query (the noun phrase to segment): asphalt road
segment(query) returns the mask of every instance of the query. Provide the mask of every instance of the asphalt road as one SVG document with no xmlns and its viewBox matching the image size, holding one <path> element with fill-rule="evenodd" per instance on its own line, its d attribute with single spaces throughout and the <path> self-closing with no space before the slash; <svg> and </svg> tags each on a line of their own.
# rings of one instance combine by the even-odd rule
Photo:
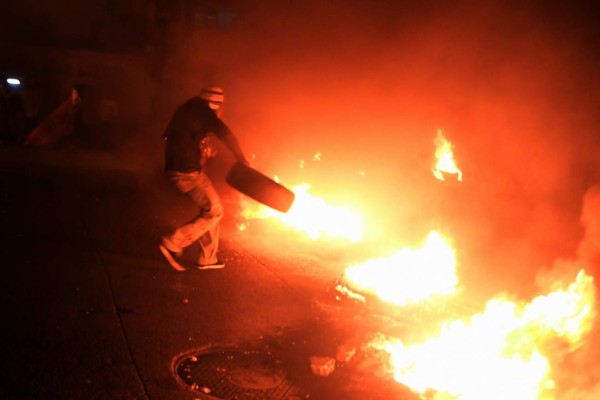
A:
<svg viewBox="0 0 600 400">
<path fill-rule="evenodd" d="M 225 270 L 174 272 L 162 258 L 157 247 L 161 233 L 193 215 L 194 207 L 170 188 L 161 173 L 123 165 L 118 155 L 73 149 L 0 148 L 0 246 L 3 257 L 1 295 L 3 338 L 1 399 L 183 399 L 220 398 L 216 392 L 206 394 L 206 385 L 195 386 L 184 380 L 177 370 L 182 361 L 222 349 L 230 351 L 257 351 L 273 355 L 299 398 L 324 399 L 412 399 L 412 395 L 382 372 L 380 360 L 361 353 L 361 343 L 387 321 L 364 309 L 336 300 L 335 283 L 343 271 L 344 257 L 359 249 L 338 243 L 319 246 L 294 234 L 258 224 L 244 231 L 236 229 L 235 196 L 225 191 L 227 215 L 223 223 L 221 255 L 227 264 Z M 312 374 L 310 356 L 333 357 L 342 346 L 355 348 L 357 355 L 345 365 L 338 362 L 334 373 L 326 377 Z M 190 249 L 186 255 L 191 260 L 198 249 Z"/>
</svg>

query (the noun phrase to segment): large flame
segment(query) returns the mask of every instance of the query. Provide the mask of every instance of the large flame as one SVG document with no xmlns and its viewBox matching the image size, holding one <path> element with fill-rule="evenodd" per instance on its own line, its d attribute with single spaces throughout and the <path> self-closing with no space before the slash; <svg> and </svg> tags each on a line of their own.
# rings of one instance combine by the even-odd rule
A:
<svg viewBox="0 0 600 400">
<path fill-rule="evenodd" d="M 406 248 L 399 251 L 391 256 L 371 259 L 361 264 L 346 269 L 345 273 L 349 286 L 362 292 L 375 294 L 383 300 L 400 306 L 413 302 L 429 298 L 433 295 L 446 295 L 455 293 L 457 283 L 455 251 L 438 232 L 432 231 L 428 236 L 422 248 L 417 250 Z"/>
<path fill-rule="evenodd" d="M 362 222 L 360 214 L 348 208 L 329 204 L 323 199 L 309 193 L 310 184 L 304 183 L 290 188 L 295 194 L 295 199 L 288 213 L 282 213 L 255 202 L 246 202 L 242 211 L 242 215 L 246 220 L 271 218 L 276 219 L 297 230 L 306 233 L 311 239 L 317 239 L 323 235 L 328 236 L 348 239 L 354 242 L 361 240 L 363 233 Z"/>
<path fill-rule="evenodd" d="M 454 157 L 453 151 L 454 145 L 445 138 L 440 128 L 437 132 L 435 143 L 436 148 L 435 155 L 436 163 L 432 171 L 435 177 L 440 180 L 445 181 L 444 174 L 452 174 L 456 175 L 458 181 L 462 181 L 462 171 L 457 166 Z"/>
<path fill-rule="evenodd" d="M 595 291 L 592 277 L 581 270 L 574 282 L 547 295 L 536 297 L 530 304 L 520 305 L 506 299 L 499 298 L 489 301 L 485 311 L 472 317 L 467 321 L 454 321 L 445 323 L 438 337 L 408 347 L 399 340 L 379 339 L 371 343 L 376 348 L 384 350 L 390 354 L 395 379 L 421 394 L 431 391 L 435 393 L 434 399 L 479 400 L 548 400 L 555 399 L 551 365 L 548 356 L 544 351 L 550 341 L 559 339 L 567 343 L 570 351 L 576 349 L 591 330 L 595 315 L 594 308 Z"/>
<path fill-rule="evenodd" d="M 556 349 L 575 351 L 591 331 L 595 316 L 595 291 L 592 277 L 581 270 L 572 283 L 560 285 L 548 294 L 536 297 L 529 303 L 513 301 L 505 297 L 497 297 L 489 301 L 482 312 L 463 320 L 446 321 L 441 328 L 418 343 L 408 344 L 397 338 L 380 337 L 369 344 L 374 348 L 383 351 L 388 357 L 394 379 L 431 400 L 556 400 L 556 390 L 553 373 L 553 363 L 557 358 Z M 364 302 L 367 298 L 353 291 L 375 295 L 384 301 L 399 306 L 456 293 L 459 280 L 456 273 L 456 252 L 438 232 L 432 230 L 420 249 L 405 248 L 388 257 L 374 258 L 345 270 L 345 282 L 350 289 L 340 285 L 336 288 L 340 293 Z M 273 218 L 314 238 L 323 235 L 346 238 L 356 242 L 362 239 L 362 226 L 360 215 L 352 210 L 327 204 L 324 199 L 309 194 L 310 186 L 305 183 L 291 188 L 297 197 L 290 210 L 284 214 L 255 202 L 246 201 L 242 213 L 247 220 Z M 455 163 L 451 143 L 445 139 L 440 129 L 436 138 L 436 165 L 432 172 L 440 180 L 453 173 L 460 182 L 463 174 Z"/>
</svg>

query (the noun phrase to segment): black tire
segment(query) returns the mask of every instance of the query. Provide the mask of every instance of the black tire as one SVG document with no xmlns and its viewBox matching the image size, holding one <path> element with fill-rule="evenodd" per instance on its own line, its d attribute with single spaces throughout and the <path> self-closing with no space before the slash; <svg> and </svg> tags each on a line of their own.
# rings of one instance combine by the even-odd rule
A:
<svg viewBox="0 0 600 400">
<path fill-rule="evenodd" d="M 227 183 L 235 189 L 259 202 L 283 213 L 287 212 L 290 208 L 295 198 L 295 194 L 284 186 L 278 183 L 256 170 L 241 163 L 236 163 L 231 169 L 227 175 L 226 179 Z"/>
</svg>

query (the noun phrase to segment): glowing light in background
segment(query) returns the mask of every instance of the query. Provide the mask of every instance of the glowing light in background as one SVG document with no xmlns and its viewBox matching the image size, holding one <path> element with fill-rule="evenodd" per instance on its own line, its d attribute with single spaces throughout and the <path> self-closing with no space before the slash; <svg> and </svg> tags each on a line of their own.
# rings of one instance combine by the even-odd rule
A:
<svg viewBox="0 0 600 400">
<path fill-rule="evenodd" d="M 435 155 L 436 163 L 432 171 L 435 177 L 440 180 L 445 180 L 444 174 L 451 174 L 456 175 L 458 181 L 462 181 L 462 172 L 458 168 L 454 159 L 453 148 L 454 150 L 454 145 L 443 136 L 441 129 L 437 131 L 437 135 L 435 141 L 435 148 L 436 146 Z"/>
<path fill-rule="evenodd" d="M 567 342 L 570 352 L 580 345 L 585 335 L 590 332 L 595 316 L 594 307 L 595 291 L 592 277 L 582 270 L 567 288 L 561 288 L 545 296 L 536 297 L 530 304 L 519 305 L 511 301 L 499 298 L 489 301 L 484 312 L 471 317 L 469 321 L 454 321 L 445 323 L 439 336 L 409 347 L 397 339 L 378 338 L 370 344 L 374 347 L 389 353 L 395 380 L 422 394 L 429 390 L 439 393 L 434 399 L 479 400 L 548 400 L 555 399 L 553 392 L 555 385 L 551 375 L 551 365 L 542 348 L 549 341 L 559 339 Z"/>
<path fill-rule="evenodd" d="M 405 248 L 388 257 L 370 259 L 363 263 L 346 269 L 345 275 L 350 288 L 366 293 L 375 294 L 384 301 L 400 306 L 413 302 L 430 298 L 433 295 L 447 295 L 455 293 L 458 280 L 456 273 L 456 262 L 455 251 L 437 231 L 431 231 L 428 236 L 422 248 L 416 250 Z"/>
</svg>

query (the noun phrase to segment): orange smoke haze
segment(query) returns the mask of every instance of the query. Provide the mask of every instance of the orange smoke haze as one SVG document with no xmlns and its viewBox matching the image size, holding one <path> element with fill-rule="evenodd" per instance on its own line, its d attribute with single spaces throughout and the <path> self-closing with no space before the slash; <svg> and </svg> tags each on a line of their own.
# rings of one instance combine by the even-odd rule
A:
<svg viewBox="0 0 600 400">
<path fill-rule="evenodd" d="M 160 135 L 173 109 L 207 81 L 222 83 L 228 93 L 223 118 L 234 128 L 247 152 L 255 155 L 255 167 L 291 186 L 308 182 L 314 194 L 365 210 L 366 236 L 383 240 L 417 240 L 433 229 L 444 228 L 464 251 L 485 261 L 494 277 L 500 286 L 530 282 L 536 272 L 517 265 L 542 265 L 574 250 L 581 234 L 577 219 L 584 191 L 599 180 L 598 171 L 600 79 L 596 73 L 599 32 L 594 23 L 595 9 L 565 4 L 478 1 L 453 3 L 437 2 L 282 1 L 230 2 L 238 23 L 230 30 L 204 28 L 173 42 L 166 59 L 160 98 L 157 102 L 156 137 Z M 431 180 L 435 136 L 439 128 L 454 145 L 455 157 L 465 177 L 461 185 Z M 155 160 L 160 165 L 163 156 L 158 151 Z"/>
<path fill-rule="evenodd" d="M 553 5 L 548 2 L 488 1 L 445 2 L 335 1 L 278 1 L 236 2 L 237 25 L 229 30 L 202 29 L 173 43 L 165 65 L 163 93 L 158 102 L 157 137 L 173 109 L 206 82 L 223 84 L 227 94 L 223 118 L 235 130 L 247 152 L 255 155 L 254 167 L 290 186 L 308 182 L 314 195 L 362 210 L 366 239 L 390 251 L 419 240 L 433 229 L 441 229 L 456 245 L 461 284 L 480 294 L 483 301 L 504 290 L 530 299 L 536 278 L 560 269 L 561 261 L 577 254 L 586 260 L 585 270 L 598 277 L 597 243 L 588 223 L 586 233 L 578 221 L 586 191 L 600 182 L 600 120 L 599 31 L 595 24 L 599 10 L 581 3 Z M 431 177 L 436 135 L 439 129 L 453 145 L 454 157 L 463 174 L 463 182 L 440 181 Z M 595 219 L 600 211 L 590 211 L 589 193 L 583 222 Z M 599 353 L 597 344 L 591 343 L 593 355 Z M 568 262 L 570 274 L 576 267 Z M 568 360 L 583 365 L 585 360 Z"/>
<path fill-rule="evenodd" d="M 598 80 L 594 71 L 593 37 L 598 33 L 581 17 L 586 11 L 506 3 L 480 2 L 450 6 L 425 1 L 421 6 L 387 2 L 361 3 L 311 2 L 264 2 L 245 10 L 236 29 L 229 31 L 200 31 L 196 40 L 188 40 L 180 55 L 185 74 L 174 74 L 173 94 L 185 98 L 207 79 L 222 82 L 229 94 L 224 117 L 236 131 L 249 152 L 256 154 L 255 166 L 291 185 L 310 181 L 313 192 L 370 204 L 371 214 L 366 219 L 378 222 L 371 232 L 393 232 L 395 237 L 419 230 L 419 238 L 435 224 L 445 223 L 462 234 L 481 241 L 515 240 L 539 247 L 551 259 L 563 252 L 571 252 L 580 233 L 575 222 L 584 190 L 596 178 L 597 124 Z M 439 128 L 455 146 L 456 156 L 465 176 L 463 189 L 430 181 L 435 134 Z M 540 261 L 516 244 L 514 255 Z M 316 152 L 322 153 L 319 162 L 311 160 Z M 305 168 L 297 168 L 302 159 Z"/>
<path fill-rule="evenodd" d="M 598 31 L 593 22 L 594 8 L 513 2 L 467 2 L 449 5 L 444 2 L 317 2 L 233 2 L 238 17 L 236 26 L 230 30 L 202 29 L 174 44 L 166 62 L 162 96 L 159 100 L 157 136 L 177 103 L 196 93 L 199 86 L 208 81 L 221 83 L 228 93 L 223 117 L 239 136 L 246 151 L 256 156 L 255 167 L 289 185 L 310 182 L 312 193 L 366 210 L 366 235 L 384 240 L 421 238 L 432 229 L 443 228 L 457 241 L 457 247 L 484 259 L 492 274 L 497 272 L 500 286 L 532 281 L 534 270 L 523 271 L 518 265 L 541 265 L 573 251 L 581 233 L 577 220 L 582 197 L 586 189 L 598 180 L 599 78 L 596 73 Z M 431 179 L 435 135 L 440 128 L 455 147 L 455 156 L 465 177 L 460 186 Z"/>
</svg>

